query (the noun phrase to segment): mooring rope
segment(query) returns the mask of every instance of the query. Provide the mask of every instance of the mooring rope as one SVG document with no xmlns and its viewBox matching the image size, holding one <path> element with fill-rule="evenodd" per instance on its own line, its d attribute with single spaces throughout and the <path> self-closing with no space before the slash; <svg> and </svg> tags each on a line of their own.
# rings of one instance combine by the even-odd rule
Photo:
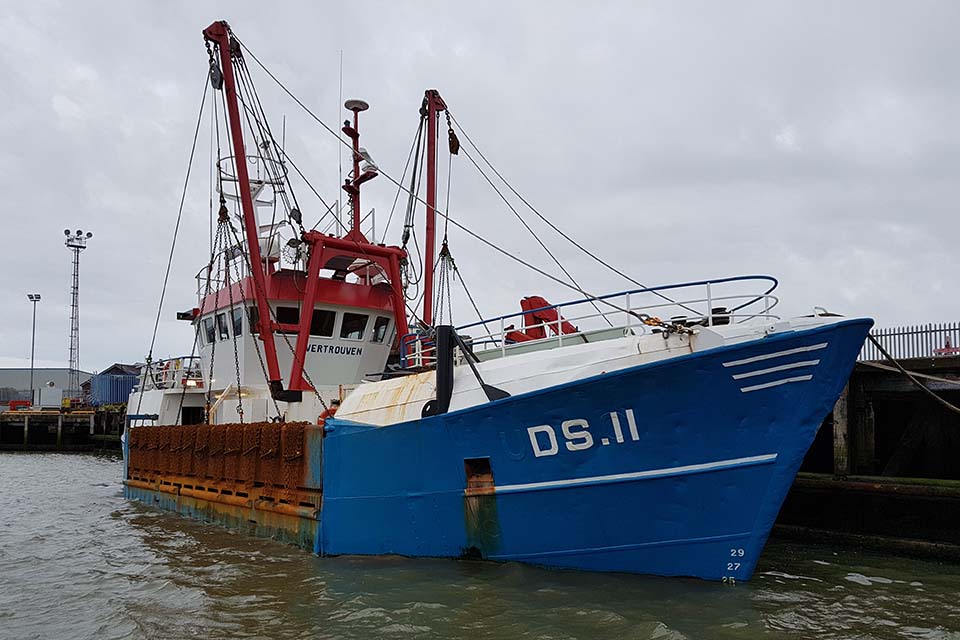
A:
<svg viewBox="0 0 960 640">
<path fill-rule="evenodd" d="M 868 338 L 885 358 L 886 358 L 904 375 L 908 378 L 925 393 L 949 410 L 954 412 L 960 415 L 960 408 L 942 398 L 922 383 L 918 377 L 904 368 L 881 344 L 872 334 L 868 334 Z"/>
</svg>

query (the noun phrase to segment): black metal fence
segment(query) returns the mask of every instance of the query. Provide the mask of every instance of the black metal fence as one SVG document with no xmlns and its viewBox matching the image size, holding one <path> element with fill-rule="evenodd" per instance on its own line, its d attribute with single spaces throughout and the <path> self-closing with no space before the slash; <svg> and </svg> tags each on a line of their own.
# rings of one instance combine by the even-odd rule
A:
<svg viewBox="0 0 960 640">
<path fill-rule="evenodd" d="M 871 334 L 895 359 L 922 358 L 960 355 L 960 321 L 951 323 L 933 323 L 924 325 L 906 326 L 872 330 Z M 862 361 L 878 361 L 886 359 L 869 339 L 865 344 L 858 359 Z"/>
</svg>

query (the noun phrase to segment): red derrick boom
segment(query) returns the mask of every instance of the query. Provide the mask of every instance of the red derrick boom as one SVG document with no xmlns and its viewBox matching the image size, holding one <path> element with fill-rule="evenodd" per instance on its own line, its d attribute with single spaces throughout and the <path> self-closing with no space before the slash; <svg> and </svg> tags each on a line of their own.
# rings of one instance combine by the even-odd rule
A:
<svg viewBox="0 0 960 640">
<path fill-rule="evenodd" d="M 274 335 L 281 328 L 271 312 L 268 297 L 270 273 L 261 256 L 258 238 L 258 225 L 247 167 L 234 69 L 234 59 L 243 56 L 240 47 L 226 22 L 216 21 L 202 32 L 206 40 L 217 45 L 237 173 L 237 177 L 247 249 L 249 253 L 253 292 L 259 315 L 259 339 L 263 342 L 267 377 L 273 399 L 291 402 L 301 400 L 302 392 L 313 390 L 304 374 L 304 361 L 310 337 L 311 312 L 301 313 L 287 390 L 280 371 Z M 340 272 L 350 271 L 360 262 L 370 275 L 371 268 L 383 276 L 388 284 L 398 335 L 407 334 L 408 328 L 400 272 L 400 261 L 406 254 L 402 248 L 370 243 L 360 231 L 360 185 L 376 176 L 376 171 L 360 171 L 358 113 L 367 107 L 359 100 L 347 105 L 354 113 L 354 121 L 345 123 L 343 131 L 352 140 L 354 174 L 342 187 L 352 200 L 353 226 L 345 237 L 341 238 L 314 231 L 303 231 L 301 239 L 308 249 L 306 284 L 302 300 L 304 309 L 312 310 L 321 297 L 323 287 L 340 286 L 344 283 L 321 278 L 320 274 L 325 268 Z M 371 284 L 368 279 L 366 286 L 375 287 L 383 284 Z"/>
</svg>

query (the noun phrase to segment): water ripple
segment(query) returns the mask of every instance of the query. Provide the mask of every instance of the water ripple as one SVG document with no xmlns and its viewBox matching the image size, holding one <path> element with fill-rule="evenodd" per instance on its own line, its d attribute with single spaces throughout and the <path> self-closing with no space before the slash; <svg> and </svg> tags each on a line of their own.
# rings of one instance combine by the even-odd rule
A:
<svg viewBox="0 0 960 640">
<path fill-rule="evenodd" d="M 521 565 L 395 558 L 319 558 L 301 550 L 245 536 L 123 500 L 118 459 L 89 456 L 0 454 L 0 639 L 59 638 L 241 638 L 252 639 L 359 638 L 505 638 L 546 639 L 596 638 L 676 640 L 760 638 L 960 640 L 960 605 L 957 597 L 960 567 L 856 553 L 841 549 L 770 543 L 753 583 L 731 587 L 699 581 L 542 570 Z"/>
</svg>

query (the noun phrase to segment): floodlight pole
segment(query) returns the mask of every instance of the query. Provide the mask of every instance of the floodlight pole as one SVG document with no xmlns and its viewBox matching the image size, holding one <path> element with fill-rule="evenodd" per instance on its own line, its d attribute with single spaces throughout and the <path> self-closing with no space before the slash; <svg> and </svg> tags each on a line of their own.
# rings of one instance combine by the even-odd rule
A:
<svg viewBox="0 0 960 640">
<path fill-rule="evenodd" d="M 73 252 L 73 265 L 71 295 L 71 321 L 69 355 L 69 380 L 67 393 L 71 401 L 80 397 L 79 368 L 79 314 L 78 301 L 79 279 L 79 255 L 86 247 L 87 242 L 94 234 L 77 229 L 75 234 L 71 234 L 70 230 L 65 230 L 65 246 Z"/>
</svg>

